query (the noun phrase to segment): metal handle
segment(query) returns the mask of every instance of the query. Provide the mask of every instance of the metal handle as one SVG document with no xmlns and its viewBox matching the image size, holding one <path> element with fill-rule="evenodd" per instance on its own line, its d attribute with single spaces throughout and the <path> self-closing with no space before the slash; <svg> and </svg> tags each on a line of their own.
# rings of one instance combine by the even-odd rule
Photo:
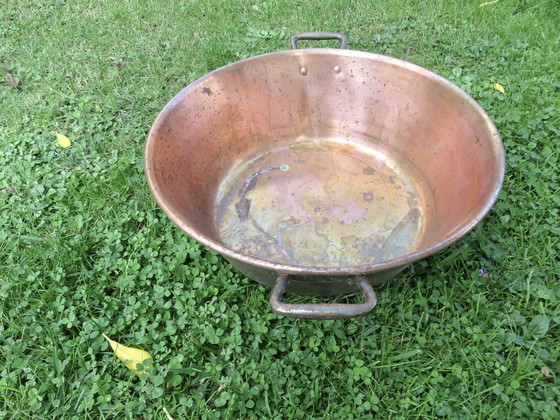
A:
<svg viewBox="0 0 560 420">
<path fill-rule="evenodd" d="M 337 39 L 341 41 L 340 49 L 346 49 L 347 45 L 347 38 L 343 34 L 334 32 L 308 32 L 294 35 L 291 39 L 291 43 L 292 49 L 298 49 L 297 44 L 298 40 L 326 40 Z"/>
<path fill-rule="evenodd" d="M 377 298 L 373 289 L 365 277 L 361 276 L 356 278 L 356 282 L 364 296 L 366 302 L 359 304 L 290 304 L 281 302 L 282 296 L 289 281 L 289 276 L 284 274 L 280 274 L 277 279 L 276 283 L 271 294 L 270 301 L 271 306 L 274 313 L 290 317 L 324 320 L 359 317 L 365 315 L 374 309 L 377 303 Z"/>
</svg>

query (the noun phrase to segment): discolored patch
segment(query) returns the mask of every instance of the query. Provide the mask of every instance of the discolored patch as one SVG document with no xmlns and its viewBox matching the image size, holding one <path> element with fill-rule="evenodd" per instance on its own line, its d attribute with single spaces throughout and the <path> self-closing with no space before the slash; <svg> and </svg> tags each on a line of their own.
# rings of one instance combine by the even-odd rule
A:
<svg viewBox="0 0 560 420">
<path fill-rule="evenodd" d="M 251 200 L 244 197 L 243 196 L 235 205 L 236 211 L 240 221 L 242 222 L 247 220 L 249 216 L 249 212 L 250 208 Z"/>
<path fill-rule="evenodd" d="M 363 197 L 364 201 L 371 201 L 373 198 L 373 193 L 371 192 L 365 192 L 367 193 L 363 193 Z"/>
</svg>

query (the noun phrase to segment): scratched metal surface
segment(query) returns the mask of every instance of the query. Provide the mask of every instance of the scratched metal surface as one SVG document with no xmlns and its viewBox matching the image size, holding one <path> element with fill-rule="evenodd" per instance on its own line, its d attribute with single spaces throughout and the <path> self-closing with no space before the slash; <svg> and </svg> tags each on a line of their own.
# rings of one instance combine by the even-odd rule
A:
<svg viewBox="0 0 560 420">
<path fill-rule="evenodd" d="M 352 266 L 391 259 L 413 252 L 421 242 L 424 229 L 425 212 L 429 212 L 432 205 L 427 184 L 423 184 L 421 175 L 411 173 L 411 166 L 402 165 L 404 157 L 389 155 L 376 149 L 374 145 L 366 147 L 340 139 L 300 139 L 292 144 L 283 145 L 256 156 L 232 169 L 219 186 L 214 209 L 217 229 L 221 240 L 232 249 L 265 260 L 299 266 L 326 267 Z"/>
</svg>

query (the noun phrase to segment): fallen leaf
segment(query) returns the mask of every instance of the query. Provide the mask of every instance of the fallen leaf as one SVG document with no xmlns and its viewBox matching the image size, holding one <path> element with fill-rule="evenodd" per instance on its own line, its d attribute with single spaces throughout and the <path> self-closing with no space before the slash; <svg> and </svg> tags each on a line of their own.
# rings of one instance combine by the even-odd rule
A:
<svg viewBox="0 0 560 420">
<path fill-rule="evenodd" d="M 552 374 L 550 370 L 547 366 L 543 366 L 540 368 L 540 372 L 544 375 L 543 376 L 547 378 L 551 378 L 552 376 Z"/>
<path fill-rule="evenodd" d="M 4 187 L 5 191 L 9 194 L 16 193 L 19 191 L 15 188 L 13 188 L 9 186 L 6 186 Z"/>
<path fill-rule="evenodd" d="M 20 79 L 12 75 L 11 73 L 7 72 L 6 73 L 6 80 L 9 85 L 15 88 L 17 88 L 20 82 Z"/>
<path fill-rule="evenodd" d="M 495 1 L 485 2 L 480 4 L 479 7 L 480 8 L 485 7 L 496 3 L 500 0 L 493 0 Z"/>
<path fill-rule="evenodd" d="M 102 334 L 104 338 L 108 341 L 113 351 L 118 358 L 122 361 L 127 362 L 126 367 L 133 371 L 136 376 L 139 376 L 143 373 L 149 374 L 144 370 L 138 370 L 137 367 L 138 364 L 143 364 L 144 360 L 153 360 L 151 354 L 146 351 L 139 349 L 127 347 L 116 342 L 112 340 L 106 335 Z M 150 368 L 151 366 L 145 366 L 145 368 Z"/>
<path fill-rule="evenodd" d="M 57 140 L 59 144 L 62 148 L 67 148 L 71 146 L 72 144 L 72 143 L 69 138 L 62 134 L 58 133 L 56 135 Z"/>
<path fill-rule="evenodd" d="M 504 88 L 501 84 L 497 83 L 494 83 L 492 87 L 496 90 L 502 93 L 503 94 L 505 93 L 505 89 Z"/>
</svg>

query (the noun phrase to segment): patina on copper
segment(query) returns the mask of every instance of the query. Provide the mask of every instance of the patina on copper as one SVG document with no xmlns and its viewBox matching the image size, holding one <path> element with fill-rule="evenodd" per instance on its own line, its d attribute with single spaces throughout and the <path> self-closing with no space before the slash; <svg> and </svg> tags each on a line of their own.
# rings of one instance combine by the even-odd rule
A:
<svg viewBox="0 0 560 420">
<path fill-rule="evenodd" d="M 489 210 L 498 196 L 504 174 L 504 153 L 499 134 L 482 108 L 459 87 L 422 67 L 393 58 L 365 52 L 329 48 L 282 51 L 242 60 L 210 73 L 183 89 L 159 114 L 149 134 L 145 152 L 145 170 L 150 190 L 165 213 L 187 234 L 222 255 L 248 277 L 275 288 L 274 310 L 289 316 L 311 316 L 309 306 L 281 311 L 279 297 L 283 292 L 327 296 L 364 291 L 366 303 L 372 301 L 363 286 L 364 278 L 372 287 L 387 281 L 409 264 L 445 248 L 471 230 Z M 314 33 L 295 39 L 315 39 L 332 38 L 346 42 L 340 34 Z M 339 316 L 358 316 L 374 308 L 370 306 L 338 311 Z M 316 318 L 335 318 L 337 309 L 317 308 Z"/>
</svg>

